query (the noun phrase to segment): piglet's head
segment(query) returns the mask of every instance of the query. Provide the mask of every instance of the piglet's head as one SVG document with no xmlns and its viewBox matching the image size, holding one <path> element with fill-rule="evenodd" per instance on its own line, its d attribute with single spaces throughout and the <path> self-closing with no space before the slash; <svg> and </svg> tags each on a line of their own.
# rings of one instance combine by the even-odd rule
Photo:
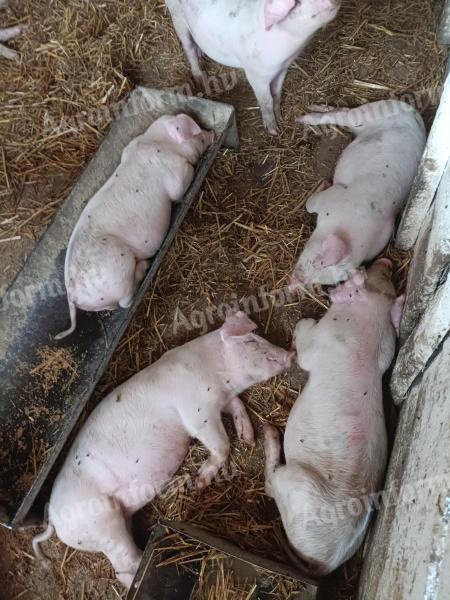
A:
<svg viewBox="0 0 450 600">
<path fill-rule="evenodd" d="M 225 371 L 231 383 L 239 393 L 252 385 L 269 379 L 290 368 L 295 355 L 293 351 L 289 352 L 272 344 L 254 333 L 257 326 L 244 312 L 240 311 L 228 317 L 219 331 L 223 346 L 225 362 Z"/>
<path fill-rule="evenodd" d="M 169 141 L 177 144 L 181 144 L 192 141 L 195 138 L 203 143 L 203 150 L 214 141 L 214 133 L 203 130 L 193 119 L 184 113 L 176 115 L 166 115 L 160 118 L 152 124 L 149 131 L 153 140 L 158 141 Z"/>
<path fill-rule="evenodd" d="M 335 233 L 331 233 L 323 237 L 320 232 L 316 229 L 307 243 L 300 257 L 293 274 L 292 281 L 293 286 L 296 281 L 308 285 L 318 283 L 320 284 L 331 285 L 339 282 L 346 278 L 348 272 L 351 268 L 350 264 L 351 258 L 351 250 L 347 241 L 342 237 Z"/>
<path fill-rule="evenodd" d="M 392 262 L 386 258 L 380 258 L 374 262 L 367 271 L 364 268 L 353 271 L 346 282 L 337 287 L 331 291 L 330 296 L 333 304 L 345 304 L 377 302 L 383 299 L 387 299 L 391 307 L 390 309 L 391 321 L 398 334 L 405 296 L 396 297 L 395 289 L 392 280 Z"/>
</svg>

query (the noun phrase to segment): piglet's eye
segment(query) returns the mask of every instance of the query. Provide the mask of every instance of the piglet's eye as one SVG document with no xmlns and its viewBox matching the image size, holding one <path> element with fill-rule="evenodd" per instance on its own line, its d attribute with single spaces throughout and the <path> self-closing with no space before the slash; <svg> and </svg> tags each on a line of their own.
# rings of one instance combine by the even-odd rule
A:
<svg viewBox="0 0 450 600">
<path fill-rule="evenodd" d="M 255 344 L 258 342 L 255 340 L 248 340 L 243 343 L 247 344 Z"/>
</svg>

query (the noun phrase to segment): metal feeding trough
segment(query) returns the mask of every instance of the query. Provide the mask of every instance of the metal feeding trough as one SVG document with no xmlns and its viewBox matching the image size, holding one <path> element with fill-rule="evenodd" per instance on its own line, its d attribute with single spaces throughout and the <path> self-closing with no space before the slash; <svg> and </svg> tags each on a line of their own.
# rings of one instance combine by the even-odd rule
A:
<svg viewBox="0 0 450 600">
<path fill-rule="evenodd" d="M 195 562 L 190 561 L 190 572 L 181 570 L 170 560 L 177 552 L 173 546 L 173 534 L 178 533 L 187 541 L 193 541 L 207 547 L 218 551 L 221 555 L 225 555 L 228 569 L 233 572 L 235 579 L 255 581 L 255 587 L 249 599 L 268 600 L 272 597 L 270 583 L 265 575 L 270 574 L 281 575 L 302 582 L 304 587 L 297 600 L 316 600 L 319 583 L 306 577 L 290 565 L 256 555 L 242 549 L 230 542 L 220 538 L 201 528 L 185 523 L 163 519 L 153 528 L 137 573 L 126 600 L 185 600 L 190 598 L 197 581 Z M 201 557 L 198 561 L 200 567 Z"/>
<path fill-rule="evenodd" d="M 9 528 L 20 524 L 26 516 L 35 498 L 109 361 L 120 339 L 155 275 L 221 146 L 238 148 L 238 138 L 234 108 L 222 103 L 139 87 L 134 91 L 96 153 L 20 273 L 2 299 L 0 305 L 0 521 Z M 131 307 L 110 313 L 86 313 L 79 310 L 76 332 L 62 342 L 55 342 L 52 336 L 67 326 L 69 316 L 65 292 L 63 271 L 66 248 L 72 231 L 86 203 L 112 173 L 119 163 L 123 149 L 132 139 L 146 130 L 151 123 L 163 114 L 176 114 L 181 112 L 189 113 L 203 128 L 216 131 L 217 140 L 207 151 L 197 166 L 194 179 L 182 202 L 174 204 L 170 230 L 161 248 L 155 257 Z"/>
</svg>

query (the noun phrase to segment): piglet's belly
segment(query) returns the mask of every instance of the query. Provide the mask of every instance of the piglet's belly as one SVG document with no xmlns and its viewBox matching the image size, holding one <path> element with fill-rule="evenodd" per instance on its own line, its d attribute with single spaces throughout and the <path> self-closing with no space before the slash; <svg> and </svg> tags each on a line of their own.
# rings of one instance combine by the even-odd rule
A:
<svg viewBox="0 0 450 600">
<path fill-rule="evenodd" d="M 127 426 L 111 434 L 103 431 L 101 435 L 96 432 L 97 428 L 87 432 L 82 441 L 74 448 L 65 465 L 65 469 L 70 469 L 71 477 L 95 481 L 100 492 L 110 495 L 114 495 L 134 482 L 145 482 L 152 485 L 156 493 L 163 487 L 182 464 L 189 447 L 190 438 L 180 423 L 164 419 L 155 419 L 152 423 L 145 419 L 133 419 Z M 125 417 L 118 413 L 115 418 L 126 423 Z"/>
</svg>

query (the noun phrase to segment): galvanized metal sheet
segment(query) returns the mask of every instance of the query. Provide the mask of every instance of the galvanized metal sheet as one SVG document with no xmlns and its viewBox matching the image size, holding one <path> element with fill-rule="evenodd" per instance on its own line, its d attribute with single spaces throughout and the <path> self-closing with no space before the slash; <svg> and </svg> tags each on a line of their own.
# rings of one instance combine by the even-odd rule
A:
<svg viewBox="0 0 450 600">
<path fill-rule="evenodd" d="M 304 586 L 303 592 L 297 596 L 298 600 L 314 600 L 317 595 L 318 582 L 306 576 L 290 565 L 259 556 L 240 548 L 231 542 L 223 539 L 199 527 L 183 522 L 161 519 L 153 530 L 145 550 L 140 566 L 126 600 L 159 600 L 181 598 L 182 596 L 172 595 L 174 586 L 178 590 L 183 590 L 185 594 L 191 583 L 186 581 L 186 575 L 172 566 L 168 568 L 160 565 L 160 556 L 155 560 L 156 548 L 160 549 L 164 547 L 164 538 L 168 532 L 178 532 L 188 540 L 193 540 L 203 545 L 213 549 L 239 562 L 244 563 L 253 567 L 253 575 L 257 582 L 260 581 L 260 587 L 264 588 L 262 572 L 266 571 L 302 582 Z M 265 595 L 263 590 L 257 586 L 254 590 L 260 590 L 250 598 L 270 598 L 271 594 Z M 185 599 L 189 598 L 191 594 L 186 594 Z"/>
<path fill-rule="evenodd" d="M 238 146 L 234 109 L 229 105 L 146 88 L 136 88 L 98 150 L 20 273 L 2 299 L 0 306 L 0 477 L 0 503 L 4 524 L 13 527 L 23 520 L 103 372 L 138 305 L 142 300 L 200 187 L 221 145 Z M 145 131 L 154 120 L 164 114 L 176 114 L 182 112 L 189 113 L 203 128 L 216 130 L 217 140 L 207 151 L 197 166 L 194 180 L 181 202 L 174 205 L 170 230 L 130 308 L 109 313 L 88 313 L 79 311 L 76 332 L 61 342 L 55 342 L 52 336 L 66 327 L 68 322 L 68 310 L 64 284 L 63 270 L 66 247 L 72 231 L 85 204 L 109 177 L 119 163 L 123 149 L 133 138 Z"/>
</svg>

